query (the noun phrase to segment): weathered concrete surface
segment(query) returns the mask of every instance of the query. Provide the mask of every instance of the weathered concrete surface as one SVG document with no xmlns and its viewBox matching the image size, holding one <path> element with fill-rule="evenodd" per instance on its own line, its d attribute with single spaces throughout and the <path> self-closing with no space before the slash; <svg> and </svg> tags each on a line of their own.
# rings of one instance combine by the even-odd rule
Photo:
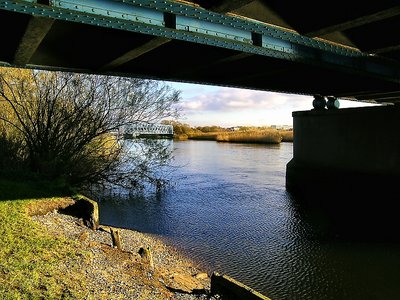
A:
<svg viewBox="0 0 400 300">
<path fill-rule="evenodd" d="M 85 225 L 94 230 L 97 230 L 99 226 L 99 211 L 97 202 L 86 197 L 82 195 L 78 195 L 73 198 L 75 200 L 75 204 L 69 206 L 64 209 L 60 210 L 61 213 L 72 215 L 83 219 Z"/>
<path fill-rule="evenodd" d="M 395 237 L 390 229 L 397 227 L 398 212 L 394 207 L 400 199 L 398 188 L 400 181 L 400 108 L 395 106 L 386 106 L 333 110 L 294 112 L 294 152 L 293 159 L 287 164 L 286 183 L 287 190 L 294 196 L 296 201 L 302 202 L 319 209 L 332 221 L 335 228 L 341 227 L 347 232 L 361 232 L 372 238 Z"/>
<path fill-rule="evenodd" d="M 244 300 L 242 299 L 251 300 L 269 300 L 271 299 L 254 290 L 240 282 L 226 275 L 221 275 L 214 272 L 211 277 L 211 294 L 217 294 L 222 295 L 223 299 L 238 300 Z"/>
<path fill-rule="evenodd" d="M 188 274 L 178 273 L 173 273 L 167 278 L 165 280 L 166 287 L 171 291 L 190 294 L 203 294 L 205 293 L 205 289 L 204 285 L 200 282 L 200 280 Z"/>
</svg>

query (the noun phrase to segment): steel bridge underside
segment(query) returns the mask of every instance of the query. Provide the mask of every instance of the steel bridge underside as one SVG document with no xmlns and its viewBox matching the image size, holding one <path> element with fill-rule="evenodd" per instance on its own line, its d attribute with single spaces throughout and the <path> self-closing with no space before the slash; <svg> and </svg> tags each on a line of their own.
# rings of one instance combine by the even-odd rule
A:
<svg viewBox="0 0 400 300">
<path fill-rule="evenodd" d="M 363 8 L 357 13 L 346 13 L 347 20 L 335 10 L 336 19 L 328 14 L 323 15 L 322 7 L 291 7 L 289 3 L 285 11 L 274 1 L 202 1 L 186 2 L 163 0 L 108 0 L 6 1 L 0 0 L 0 65 L 128 76 L 197 83 L 301 94 L 331 96 L 356 100 L 394 103 L 400 100 L 400 25 L 400 7 L 396 1 L 382 1 L 378 4 L 368 4 L 369 10 Z M 297 21 L 293 13 L 301 14 L 307 9 L 308 17 Z"/>
</svg>

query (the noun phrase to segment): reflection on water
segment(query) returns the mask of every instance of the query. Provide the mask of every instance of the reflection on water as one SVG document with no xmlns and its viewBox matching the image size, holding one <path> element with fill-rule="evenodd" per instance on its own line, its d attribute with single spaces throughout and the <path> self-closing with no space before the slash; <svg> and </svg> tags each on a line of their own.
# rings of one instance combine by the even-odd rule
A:
<svg viewBox="0 0 400 300">
<path fill-rule="evenodd" d="M 226 273 L 260 291 L 275 300 L 282 299 L 397 299 L 400 294 L 400 247 L 396 244 L 352 243 L 324 234 L 324 219 L 317 220 L 303 208 L 299 207 L 285 190 L 285 166 L 292 156 L 292 144 L 286 143 L 276 146 L 230 144 L 200 141 L 174 142 L 175 163 L 182 166 L 176 173 L 176 185 L 161 194 L 145 195 L 122 201 L 101 201 L 100 206 L 100 218 L 102 223 L 129 228 L 151 233 L 159 234 L 210 269 Z"/>
</svg>

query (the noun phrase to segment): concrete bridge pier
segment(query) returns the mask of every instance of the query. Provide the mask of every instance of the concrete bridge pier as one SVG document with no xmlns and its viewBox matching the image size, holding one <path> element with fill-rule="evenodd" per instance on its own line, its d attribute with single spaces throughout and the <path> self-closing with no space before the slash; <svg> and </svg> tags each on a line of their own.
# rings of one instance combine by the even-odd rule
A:
<svg viewBox="0 0 400 300">
<path fill-rule="evenodd" d="M 286 183 L 287 190 L 293 195 L 294 200 L 321 212 L 330 223 L 335 232 L 370 239 L 400 239 L 399 221 L 400 211 L 397 207 L 400 199 L 400 107 L 392 105 L 388 106 L 339 109 L 324 109 L 320 102 L 315 110 L 307 111 L 293 112 L 294 124 L 294 150 L 293 159 L 287 164 Z"/>
</svg>

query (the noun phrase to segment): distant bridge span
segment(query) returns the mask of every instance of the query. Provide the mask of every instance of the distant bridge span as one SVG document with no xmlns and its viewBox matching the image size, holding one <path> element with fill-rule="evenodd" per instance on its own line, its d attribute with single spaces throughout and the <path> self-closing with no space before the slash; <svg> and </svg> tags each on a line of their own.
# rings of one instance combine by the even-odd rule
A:
<svg viewBox="0 0 400 300">
<path fill-rule="evenodd" d="M 217 0 L 210 1 L 132 0 L 0 0 L 0 30 L 1 36 L 0 65 L 141 77 L 176 81 L 180 81 L 302 94 L 333 96 L 363 101 L 392 102 L 400 101 L 400 42 L 399 38 L 400 8 L 398 1 L 381 0 L 369 2 L 365 5 L 336 1 L 308 4 L 303 1 Z"/>
<path fill-rule="evenodd" d="M 124 135 L 133 136 L 146 136 L 157 135 L 168 136 L 172 137 L 174 133 L 173 126 L 171 125 L 155 124 L 139 123 L 137 124 L 127 125 L 124 131 Z"/>
</svg>

